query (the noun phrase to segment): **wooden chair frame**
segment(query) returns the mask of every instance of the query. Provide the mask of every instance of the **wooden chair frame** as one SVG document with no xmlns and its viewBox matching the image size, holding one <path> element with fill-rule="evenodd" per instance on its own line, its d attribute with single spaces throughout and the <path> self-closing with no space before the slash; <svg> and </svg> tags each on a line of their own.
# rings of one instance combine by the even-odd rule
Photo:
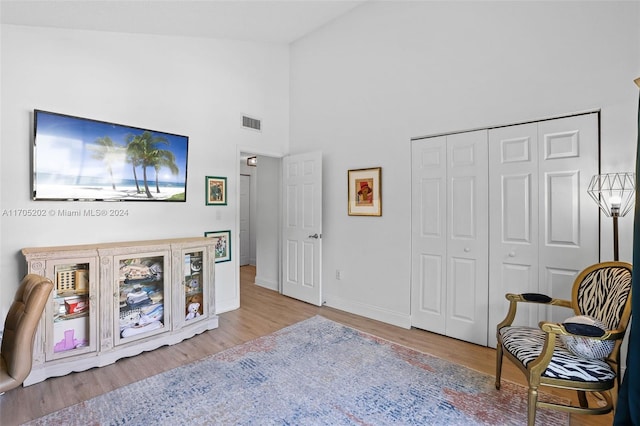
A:
<svg viewBox="0 0 640 426">
<path fill-rule="evenodd" d="M 528 426 L 534 426 L 537 407 L 549 408 L 571 413 L 590 414 L 605 414 L 614 410 L 620 378 L 620 349 L 631 315 L 631 291 L 630 286 L 616 329 L 606 330 L 602 336 L 589 338 L 595 340 L 611 340 L 615 342 L 612 353 L 603 360 L 615 371 L 615 380 L 608 380 L 597 382 L 590 382 L 556 379 L 543 376 L 552 359 L 557 339 L 562 335 L 586 337 L 570 333 L 563 324 L 541 321 L 538 326 L 544 334 L 545 340 L 541 353 L 526 366 L 515 356 L 504 348 L 501 333 L 502 328 L 512 326 L 519 303 L 529 303 L 558 306 L 573 309 L 575 315 L 585 315 L 578 303 L 578 293 L 585 278 L 595 271 L 607 268 L 622 268 L 628 270 L 630 283 L 632 266 L 625 262 L 603 262 L 591 266 L 582 271 L 575 279 L 572 290 L 572 300 L 558 299 L 535 293 L 517 294 L 506 294 L 506 298 L 509 302 L 509 310 L 504 320 L 497 325 L 497 330 L 496 389 L 500 389 L 503 353 L 525 374 L 528 384 Z M 569 389 L 577 391 L 579 406 L 539 401 L 538 396 L 538 386 L 546 386 Z M 589 406 L 586 392 L 591 392 L 600 400 L 605 401 L 603 406 Z"/>
</svg>

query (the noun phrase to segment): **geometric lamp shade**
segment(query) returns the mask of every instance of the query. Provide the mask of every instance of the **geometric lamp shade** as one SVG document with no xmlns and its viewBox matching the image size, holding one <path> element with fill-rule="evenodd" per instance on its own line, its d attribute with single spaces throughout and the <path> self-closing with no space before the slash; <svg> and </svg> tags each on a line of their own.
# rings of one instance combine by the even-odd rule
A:
<svg viewBox="0 0 640 426">
<path fill-rule="evenodd" d="M 592 198 L 600 207 L 603 213 L 608 217 L 623 217 L 634 207 L 635 195 L 635 173 L 626 172 L 624 173 L 612 173 L 593 176 L 590 183 L 587 191 Z"/>
</svg>

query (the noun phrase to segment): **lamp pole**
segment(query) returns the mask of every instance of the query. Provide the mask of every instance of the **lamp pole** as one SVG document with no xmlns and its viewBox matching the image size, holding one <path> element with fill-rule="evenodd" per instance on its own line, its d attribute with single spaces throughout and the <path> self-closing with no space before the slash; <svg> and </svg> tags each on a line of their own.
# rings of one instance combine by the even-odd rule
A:
<svg viewBox="0 0 640 426">
<path fill-rule="evenodd" d="M 619 261 L 619 249 L 618 226 L 618 217 L 619 219 L 621 201 L 620 197 L 614 196 L 610 198 L 611 206 L 611 214 L 613 221 L 613 243 L 614 257 L 614 261 Z"/>
<path fill-rule="evenodd" d="M 619 216 L 617 212 L 615 215 L 612 215 L 613 223 L 613 239 L 614 261 L 618 261 L 619 259 L 619 254 L 618 233 L 618 218 Z"/>
</svg>

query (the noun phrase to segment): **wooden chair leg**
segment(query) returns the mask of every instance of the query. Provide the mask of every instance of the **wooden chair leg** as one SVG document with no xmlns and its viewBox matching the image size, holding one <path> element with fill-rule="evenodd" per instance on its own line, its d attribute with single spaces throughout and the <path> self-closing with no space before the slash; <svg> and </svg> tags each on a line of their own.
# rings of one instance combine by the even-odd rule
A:
<svg viewBox="0 0 640 426">
<path fill-rule="evenodd" d="M 495 387 L 498 391 L 501 387 L 501 372 L 503 357 L 503 351 L 502 346 L 500 342 L 499 341 L 497 346 L 496 361 L 496 372 Z"/>
<path fill-rule="evenodd" d="M 530 387 L 528 393 L 528 426 L 535 426 L 536 410 L 537 408 L 538 392 L 537 388 Z"/>
<path fill-rule="evenodd" d="M 581 408 L 587 408 L 588 406 L 588 402 L 587 398 L 586 393 L 585 391 L 577 391 L 578 399 Z"/>
<path fill-rule="evenodd" d="M 608 392 L 611 397 L 614 409 L 617 407 L 618 394 L 619 392 L 620 386 L 618 381 L 614 386 L 615 387 Z M 618 379 L 620 375 L 621 374 L 618 374 Z"/>
</svg>

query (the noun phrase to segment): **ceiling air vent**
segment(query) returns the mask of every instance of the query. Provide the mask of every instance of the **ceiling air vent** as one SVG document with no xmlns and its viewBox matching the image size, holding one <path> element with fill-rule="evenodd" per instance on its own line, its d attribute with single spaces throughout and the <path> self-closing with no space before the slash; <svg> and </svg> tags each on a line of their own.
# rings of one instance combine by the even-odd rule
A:
<svg viewBox="0 0 640 426">
<path fill-rule="evenodd" d="M 242 117 L 242 125 L 244 128 L 253 129 L 251 130 L 261 131 L 261 120 L 244 115 Z"/>
</svg>

